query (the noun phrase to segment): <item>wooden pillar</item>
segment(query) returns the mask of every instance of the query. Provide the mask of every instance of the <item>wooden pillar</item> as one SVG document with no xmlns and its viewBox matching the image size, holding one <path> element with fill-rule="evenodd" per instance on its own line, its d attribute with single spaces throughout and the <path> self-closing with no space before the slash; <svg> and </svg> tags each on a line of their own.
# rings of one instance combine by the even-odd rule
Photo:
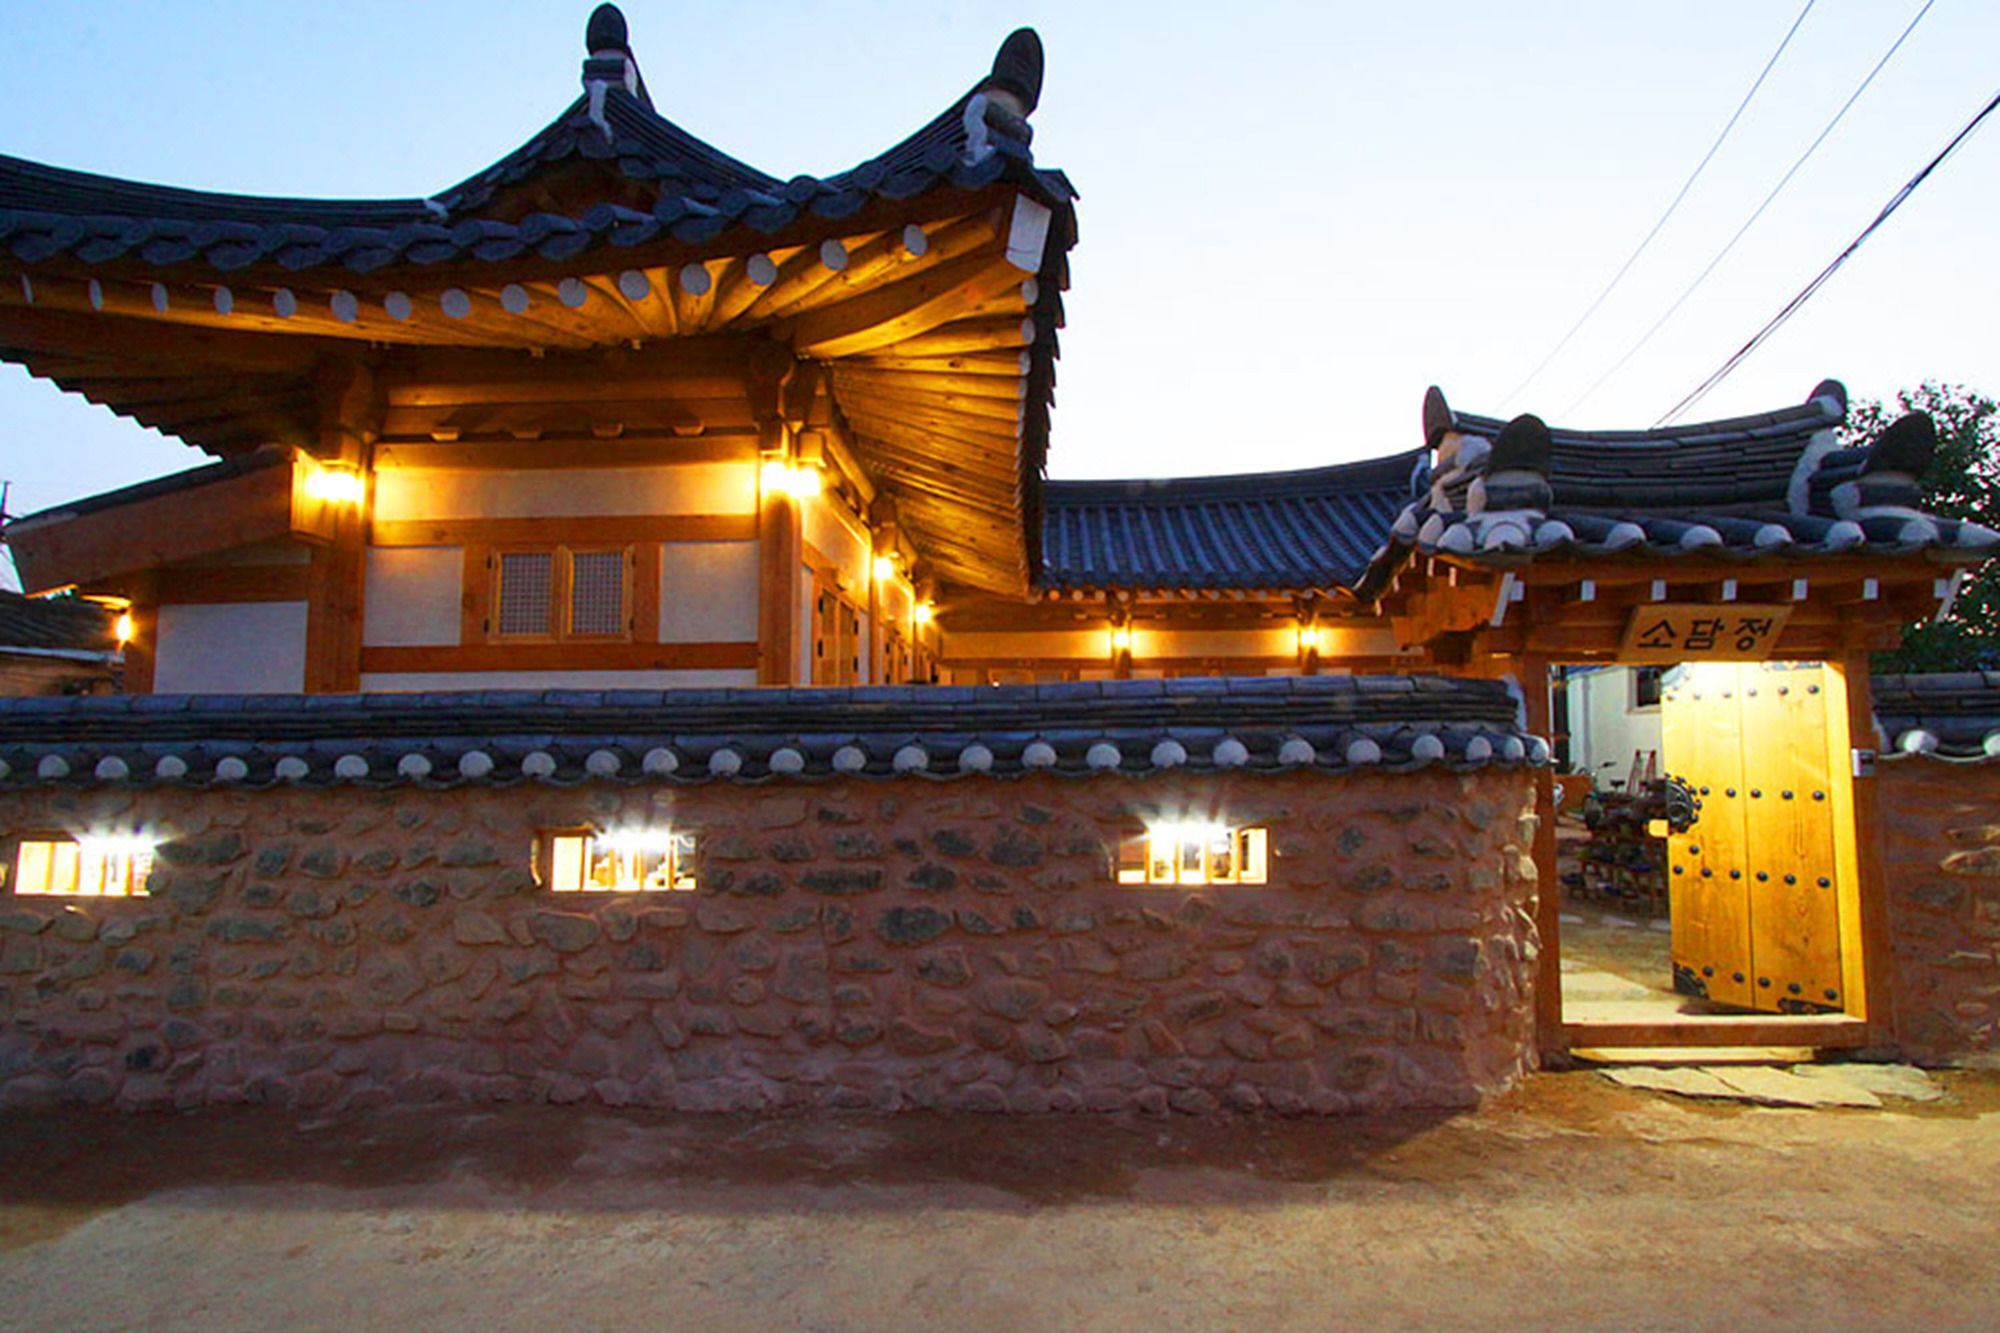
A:
<svg viewBox="0 0 2000 1333">
<path fill-rule="evenodd" d="M 372 451 L 379 427 L 379 408 L 372 369 L 356 361 L 338 361 L 325 364 L 318 375 L 318 457 L 329 464 L 352 470 L 365 484 L 362 502 L 329 505 L 327 539 L 311 551 L 304 684 L 306 693 L 352 692 L 359 688 L 368 517 L 373 505 Z"/>
<path fill-rule="evenodd" d="M 1560 929 L 1561 885 L 1558 871 L 1553 761 L 1534 772 L 1536 826 L 1532 854 L 1537 872 L 1538 887 L 1536 921 L 1540 944 L 1535 992 L 1535 1015 L 1538 1047 L 1543 1066 L 1562 1060 L 1568 1054 L 1562 1018 Z M 1520 686 L 1524 695 L 1528 731 L 1552 741 L 1552 714 L 1548 660 L 1535 654 L 1519 658 Z"/>
<path fill-rule="evenodd" d="M 1836 865 L 1841 882 L 1852 887 L 1840 897 L 1840 940 L 1846 1012 L 1869 1022 L 1873 1042 L 1891 1043 L 1898 1039 L 1894 961 L 1881 842 L 1881 819 L 1877 781 L 1873 773 L 1855 774 L 1854 747 L 1872 751 L 1875 739 L 1869 652 L 1849 651 L 1827 671 L 1829 768 L 1835 804 Z"/>
<path fill-rule="evenodd" d="M 126 694 L 149 694 L 153 692 L 158 636 L 158 603 L 154 576 L 149 573 L 133 579 L 129 590 L 130 604 L 128 613 L 132 621 L 132 636 L 122 647 L 123 659 L 120 688 Z"/>
<path fill-rule="evenodd" d="M 759 685 L 783 685 L 803 683 L 797 679 L 800 644 L 800 606 L 802 591 L 802 518 L 798 500 L 774 488 L 764 488 L 759 499 L 758 531 L 759 551 L 758 623 L 759 629 L 758 679 Z"/>
</svg>

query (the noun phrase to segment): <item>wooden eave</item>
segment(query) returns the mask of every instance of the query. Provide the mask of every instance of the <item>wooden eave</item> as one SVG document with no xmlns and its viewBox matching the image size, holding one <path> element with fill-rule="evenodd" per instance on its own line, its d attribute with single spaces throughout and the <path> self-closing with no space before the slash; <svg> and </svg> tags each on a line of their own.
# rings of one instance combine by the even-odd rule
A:
<svg viewBox="0 0 2000 1333">
<path fill-rule="evenodd" d="M 68 586 L 97 589 L 131 577 L 209 555 L 278 540 L 327 541 L 333 520 L 329 505 L 304 493 L 301 471 L 289 457 L 235 475 L 99 508 L 57 509 L 8 526 L 6 539 L 25 587 L 42 590 Z"/>
<path fill-rule="evenodd" d="M 58 257 L 18 282 L 0 282 L 0 355 L 100 405 L 225 457 L 273 443 L 310 448 L 316 433 L 315 367 L 333 358 L 371 361 L 389 384 L 385 438 L 463 437 L 469 423 L 425 414 L 424 375 L 444 349 L 499 358 L 478 397 L 452 405 L 467 419 L 492 406 L 498 431 L 557 444 L 564 431 L 530 421 L 511 385 L 538 379 L 523 352 L 567 368 L 571 355 L 634 347 L 650 353 L 689 343 L 774 341 L 829 367 L 834 412 L 870 482 L 903 498 L 909 536 L 942 576 L 996 591 L 1025 592 L 1030 572 L 1029 530 L 1042 457 L 1030 443 L 1030 397 L 1047 394 L 1062 260 L 1053 238 L 1042 275 L 1021 270 L 1007 256 L 1011 185 L 970 192 L 937 189 L 897 207 L 879 200 L 838 223 L 813 218 L 758 247 L 736 230 L 705 248 L 668 240 L 628 249 L 597 248 L 567 266 L 530 254 L 515 262 L 288 275 L 272 266 L 165 281 L 133 264 L 89 266 Z M 625 428 L 642 418 L 656 434 L 688 436 L 749 425 L 741 394 L 714 391 L 690 405 L 672 393 L 642 412 L 635 394 L 626 400 Z M 555 413 L 604 389 L 581 376 L 536 398 Z M 277 313 L 281 290 L 297 305 L 288 317 Z M 467 307 L 460 318 L 447 311 L 447 295 Z"/>
<path fill-rule="evenodd" d="M 1387 583 L 1379 602 L 1402 644 L 1445 654 L 1526 654 L 1571 661 L 1617 661 L 1627 622 L 1636 608 L 1658 603 L 1786 605 L 1791 612 L 1771 656 L 1814 660 L 1896 647 L 1903 625 L 1931 618 L 1945 598 L 1951 568 L 1967 558 L 1946 550 L 1899 553 L 1848 553 L 1801 558 L 1637 560 L 1627 558 L 1458 561 L 1448 557 L 1417 556 Z"/>
</svg>

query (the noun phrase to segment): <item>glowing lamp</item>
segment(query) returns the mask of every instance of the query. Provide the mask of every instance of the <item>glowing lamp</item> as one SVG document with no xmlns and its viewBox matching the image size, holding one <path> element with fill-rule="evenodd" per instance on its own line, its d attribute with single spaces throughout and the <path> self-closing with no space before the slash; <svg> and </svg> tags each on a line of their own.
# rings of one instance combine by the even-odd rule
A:
<svg viewBox="0 0 2000 1333">
<path fill-rule="evenodd" d="M 134 637 L 136 632 L 134 619 L 130 612 L 126 611 L 119 614 L 114 621 L 113 630 L 117 641 L 121 646 L 131 641 Z"/>
<path fill-rule="evenodd" d="M 1322 656 L 1328 655 L 1331 650 L 1333 638 L 1331 630 L 1324 628 L 1315 628 L 1302 625 L 1297 629 L 1297 645 L 1300 652 L 1314 652 Z"/>
<path fill-rule="evenodd" d="M 794 466 L 779 460 L 772 460 L 764 465 L 761 474 L 762 485 L 767 492 L 788 495 L 796 499 L 820 495 L 822 488 L 822 481 L 819 469 L 815 467 Z"/>
<path fill-rule="evenodd" d="M 873 572 L 875 579 L 879 582 L 887 582 L 895 577 L 897 570 L 897 564 L 893 555 L 877 555 L 873 562 Z"/>
<path fill-rule="evenodd" d="M 305 493 L 310 497 L 324 503 L 349 504 L 360 505 L 365 497 L 365 483 L 357 472 L 343 468 L 319 467 L 310 472 L 305 479 Z"/>
<path fill-rule="evenodd" d="M 1125 627 L 1119 627 L 1112 630 L 1110 638 L 1111 646 L 1114 652 L 1128 652 L 1132 646 L 1132 633 L 1130 629 Z"/>
<path fill-rule="evenodd" d="M 932 604 L 927 602 L 917 603 L 912 613 L 916 624 L 925 625 L 931 623 L 934 617 L 934 608 Z"/>
</svg>

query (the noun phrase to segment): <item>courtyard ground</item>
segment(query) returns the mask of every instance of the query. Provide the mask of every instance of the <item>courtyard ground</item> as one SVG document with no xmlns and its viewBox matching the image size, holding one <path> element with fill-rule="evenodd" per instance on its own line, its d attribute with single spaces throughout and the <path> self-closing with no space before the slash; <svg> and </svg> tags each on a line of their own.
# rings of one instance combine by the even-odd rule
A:
<svg viewBox="0 0 2000 1333">
<path fill-rule="evenodd" d="M 1581 1070 L 1541 1075 L 1475 1114 L 1338 1120 L 940 1117 L 769 1119 L 669 1116 L 570 1108 L 412 1108 L 321 1120 L 259 1110 L 160 1116 L 71 1113 L 0 1118 L 0 1325 L 27 1329 L 148 1328 L 1160 1328 L 1552 1325 L 1630 1328 L 1993 1327 L 2000 1296 L 2000 1076 L 1946 1073 L 1942 1100 L 1877 1111 L 1772 1109 L 1640 1093 Z"/>
</svg>

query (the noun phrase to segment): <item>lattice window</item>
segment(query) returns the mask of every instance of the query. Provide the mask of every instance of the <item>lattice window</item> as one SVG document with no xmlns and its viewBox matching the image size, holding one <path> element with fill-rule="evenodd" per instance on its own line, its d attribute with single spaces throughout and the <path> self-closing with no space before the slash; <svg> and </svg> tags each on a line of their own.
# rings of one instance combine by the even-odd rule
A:
<svg viewBox="0 0 2000 1333">
<path fill-rule="evenodd" d="M 77 838 L 57 835 L 25 838 L 18 842 L 12 888 L 14 894 L 103 897 L 145 896 L 153 864 L 153 843 L 139 838 Z"/>
<path fill-rule="evenodd" d="M 555 546 L 501 551 L 489 561 L 494 572 L 493 613 L 487 627 L 495 639 L 624 639 L 630 636 L 633 621 L 629 572 L 632 564 L 631 548 L 579 549 Z"/>
<path fill-rule="evenodd" d="M 1162 823 L 1129 835 L 1121 841 L 1117 878 L 1121 884 L 1201 885 L 1208 884 L 1266 884 L 1268 879 L 1268 833 L 1264 827 L 1233 827 L 1196 823 Z"/>
<path fill-rule="evenodd" d="M 552 892 L 627 892 L 692 891 L 697 887 L 695 834 L 685 832 L 647 829 L 603 833 L 592 830 L 547 830 L 540 836 L 544 849 L 544 881 Z"/>
<path fill-rule="evenodd" d="M 498 560 L 496 633 L 507 636 L 520 635 L 546 636 L 553 634 L 555 555 L 554 551 L 515 551 L 502 553 Z"/>
<path fill-rule="evenodd" d="M 570 633 L 577 636 L 616 636 L 626 633 L 628 619 L 625 594 L 626 551 L 618 550 L 580 551 L 571 553 Z"/>
</svg>

